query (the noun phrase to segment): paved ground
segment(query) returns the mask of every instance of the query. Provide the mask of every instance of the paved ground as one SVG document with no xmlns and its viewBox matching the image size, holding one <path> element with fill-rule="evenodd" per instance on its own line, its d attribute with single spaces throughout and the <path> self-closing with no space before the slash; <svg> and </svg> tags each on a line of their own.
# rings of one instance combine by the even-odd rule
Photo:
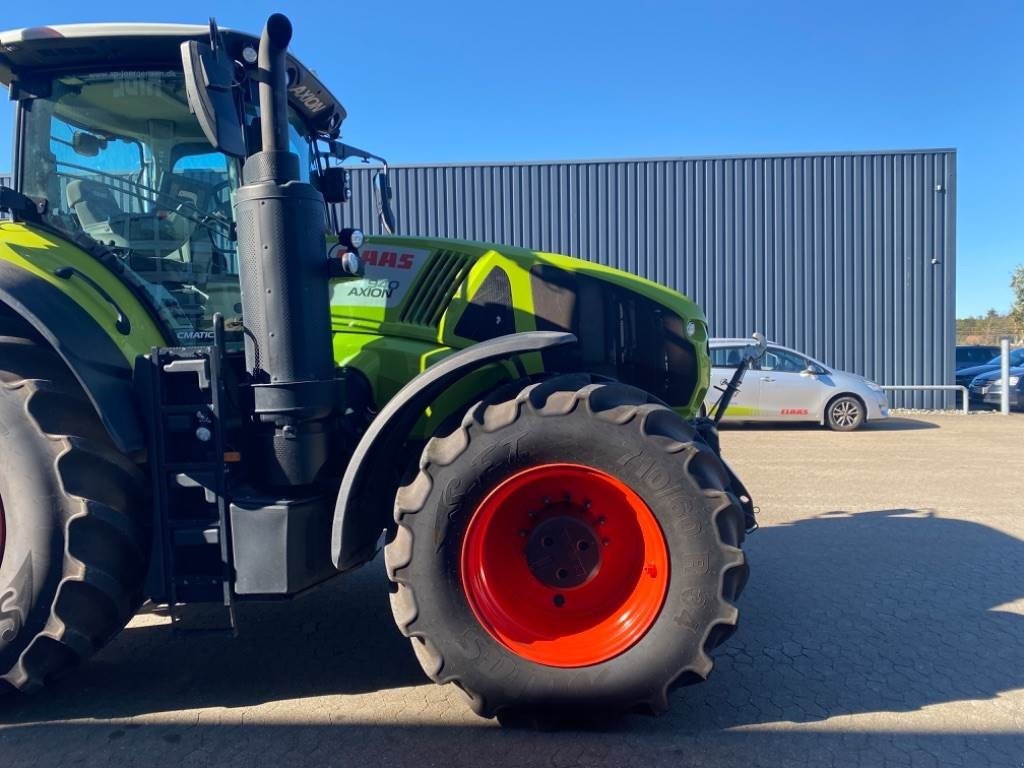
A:
<svg viewBox="0 0 1024 768">
<path fill-rule="evenodd" d="M 676 693 L 671 714 L 657 719 L 637 716 L 581 730 L 549 733 L 505 729 L 469 714 L 456 691 L 427 684 L 389 617 L 380 563 L 292 604 L 248 606 L 242 615 L 243 637 L 171 637 L 161 615 L 141 615 L 108 649 L 69 680 L 40 695 L 0 703 L 0 765 L 237 766 L 605 766 L 1023 766 L 1024 753 L 1024 416 L 918 416 L 843 436 L 814 429 L 729 429 L 723 436 L 724 448 L 762 507 L 762 529 L 748 541 L 754 575 L 741 603 L 741 628 L 720 656 L 710 683 Z"/>
</svg>

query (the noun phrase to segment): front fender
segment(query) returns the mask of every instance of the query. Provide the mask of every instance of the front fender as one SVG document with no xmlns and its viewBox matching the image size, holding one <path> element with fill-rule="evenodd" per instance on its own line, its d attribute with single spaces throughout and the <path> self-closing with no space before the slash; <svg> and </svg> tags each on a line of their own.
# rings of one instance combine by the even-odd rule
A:
<svg viewBox="0 0 1024 768">
<path fill-rule="evenodd" d="M 571 333 L 541 331 L 512 334 L 473 345 L 444 358 L 407 383 L 381 410 L 357 445 L 344 475 L 336 505 L 332 531 L 332 559 L 338 570 L 347 570 L 362 564 L 373 557 L 381 533 L 391 522 L 395 488 L 373 488 L 371 493 L 364 493 L 370 468 L 382 462 L 392 462 L 415 424 L 430 404 L 450 386 L 467 374 L 486 365 L 515 356 L 575 343 L 576 337 Z"/>
<path fill-rule="evenodd" d="M 0 301 L 27 322 L 52 346 L 77 379 L 117 448 L 128 455 L 145 449 L 145 436 L 135 404 L 131 367 L 124 355 L 91 315 L 53 285 L 10 263 L 0 260 Z"/>
</svg>

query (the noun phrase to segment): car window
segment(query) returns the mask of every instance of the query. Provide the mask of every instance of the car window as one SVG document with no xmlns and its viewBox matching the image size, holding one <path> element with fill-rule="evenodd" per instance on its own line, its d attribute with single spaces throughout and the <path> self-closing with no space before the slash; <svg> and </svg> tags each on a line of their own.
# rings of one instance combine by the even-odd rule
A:
<svg viewBox="0 0 1024 768">
<path fill-rule="evenodd" d="M 743 347 L 737 346 L 728 346 L 726 347 L 714 347 L 710 349 L 710 354 L 713 367 L 722 368 L 729 368 L 733 369 L 738 368 L 742 358 L 742 353 Z"/>
<path fill-rule="evenodd" d="M 987 363 L 998 350 L 985 346 L 987 347 L 958 347 L 956 351 L 956 363 L 958 367 L 964 367 L 976 365 L 981 365 Z"/>
<path fill-rule="evenodd" d="M 769 348 L 760 361 L 760 369 L 767 371 L 798 373 L 809 367 L 806 359 L 796 353 L 776 348 Z"/>
<path fill-rule="evenodd" d="M 1019 348 L 1010 351 L 1010 365 L 1014 367 L 1024 365 L 1024 348 Z M 1002 358 L 1000 354 L 988 361 L 988 365 L 1000 365 Z"/>
</svg>

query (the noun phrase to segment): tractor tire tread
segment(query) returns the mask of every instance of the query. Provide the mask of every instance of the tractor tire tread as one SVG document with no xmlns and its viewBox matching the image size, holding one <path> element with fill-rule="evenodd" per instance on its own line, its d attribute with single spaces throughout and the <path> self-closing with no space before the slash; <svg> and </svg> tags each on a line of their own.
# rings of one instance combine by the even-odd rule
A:
<svg viewBox="0 0 1024 768">
<path fill-rule="evenodd" d="M 9 336 L 0 338 L 0 388 L 19 398 L 26 418 L 48 440 L 62 496 L 60 505 L 65 546 L 60 579 L 45 623 L 6 669 L 0 668 L 0 690 L 36 690 L 98 650 L 124 627 L 142 602 L 142 582 L 146 565 L 144 522 L 138 518 L 145 506 L 146 480 L 140 468 L 115 448 L 75 378 L 52 349 L 30 338 Z"/>
<path fill-rule="evenodd" d="M 720 579 L 716 620 L 709 623 L 696 662 L 675 671 L 662 689 L 651 692 L 647 701 L 631 702 L 630 707 L 659 714 L 667 710 L 669 692 L 675 687 L 706 679 L 714 666 L 710 653 L 736 630 L 739 614 L 734 604 L 747 580 L 748 568 L 741 546 L 745 535 L 743 507 L 729 490 L 726 472 L 701 438 L 664 403 L 641 389 L 587 373 L 556 376 L 525 387 L 511 400 L 492 396 L 469 408 L 458 429 L 448 435 L 431 438 L 424 451 L 418 475 L 398 492 L 395 508 L 395 528 L 385 548 L 386 569 L 393 584 L 391 602 L 395 620 L 401 632 L 412 641 L 416 655 L 428 677 L 438 684 L 453 683 L 466 694 L 474 711 L 489 718 L 515 709 L 504 701 L 492 705 L 481 693 L 471 690 L 461 678 L 445 670 L 445 661 L 435 643 L 414 628 L 419 611 L 414 588 L 402 574 L 413 558 L 414 532 L 405 519 L 422 512 L 433 483 L 431 472 L 434 465 L 447 466 L 459 458 L 478 432 L 489 432 L 513 424 L 527 408 L 543 418 L 564 415 L 579 407 L 586 407 L 595 417 L 622 428 L 636 421 L 645 437 L 656 440 L 667 453 L 692 452 L 684 466 L 709 501 L 716 502 L 712 514 L 721 547 L 730 557 Z"/>
</svg>

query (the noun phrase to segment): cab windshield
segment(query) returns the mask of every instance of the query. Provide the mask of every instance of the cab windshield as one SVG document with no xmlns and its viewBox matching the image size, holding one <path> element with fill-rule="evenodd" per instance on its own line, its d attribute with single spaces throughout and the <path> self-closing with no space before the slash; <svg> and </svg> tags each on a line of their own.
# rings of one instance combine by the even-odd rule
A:
<svg viewBox="0 0 1024 768">
<path fill-rule="evenodd" d="M 76 237 L 86 236 L 107 248 L 123 262 L 125 277 L 139 289 L 179 344 L 204 343 L 211 337 L 214 313 L 222 314 L 227 330 L 241 332 L 241 300 L 231 198 L 240 181 L 240 163 L 212 149 L 188 105 L 181 71 L 145 71 L 56 75 L 47 98 L 34 99 L 25 114 L 22 192 L 48 201 L 46 223 Z M 307 169 L 310 148 L 294 115 L 290 142 Z"/>
</svg>

